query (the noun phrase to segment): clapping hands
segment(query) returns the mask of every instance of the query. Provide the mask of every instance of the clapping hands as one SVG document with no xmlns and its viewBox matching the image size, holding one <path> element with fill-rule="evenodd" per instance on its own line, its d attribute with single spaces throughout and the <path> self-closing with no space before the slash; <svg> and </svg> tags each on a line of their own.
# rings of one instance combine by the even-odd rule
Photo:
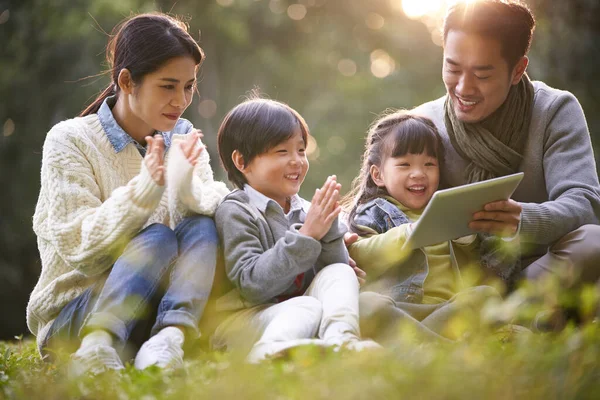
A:
<svg viewBox="0 0 600 400">
<path fill-rule="evenodd" d="M 332 224 L 341 212 L 341 208 L 339 202 L 341 184 L 337 183 L 336 176 L 334 175 L 328 177 L 322 188 L 316 190 L 311 202 L 311 206 L 308 212 L 304 223 L 299 232 L 307 236 L 312 237 L 317 240 L 321 240 L 329 230 Z"/>
</svg>

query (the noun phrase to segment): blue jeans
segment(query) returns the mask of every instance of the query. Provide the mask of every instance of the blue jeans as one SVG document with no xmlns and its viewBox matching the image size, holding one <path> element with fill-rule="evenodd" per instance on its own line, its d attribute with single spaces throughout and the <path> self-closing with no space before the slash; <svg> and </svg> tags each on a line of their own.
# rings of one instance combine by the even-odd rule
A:
<svg viewBox="0 0 600 400">
<path fill-rule="evenodd" d="M 198 325 L 211 291 L 216 265 L 218 238 L 214 222 L 210 217 L 196 216 L 185 219 L 173 230 L 162 224 L 153 224 L 138 233 L 128 244 L 109 272 L 94 285 L 64 307 L 51 326 L 44 347 L 54 351 L 54 347 L 68 342 L 72 346 L 90 331 L 101 329 L 111 333 L 115 339 L 115 348 L 121 352 L 125 346 L 139 348 L 143 342 L 163 328 L 169 326 L 178 326 L 184 328 L 187 339 L 196 339 L 199 335 Z"/>
</svg>

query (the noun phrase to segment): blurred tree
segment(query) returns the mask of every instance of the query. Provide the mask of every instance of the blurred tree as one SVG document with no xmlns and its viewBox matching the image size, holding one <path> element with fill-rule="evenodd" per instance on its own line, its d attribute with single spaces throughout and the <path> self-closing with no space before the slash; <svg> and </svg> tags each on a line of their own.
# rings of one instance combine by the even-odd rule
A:
<svg viewBox="0 0 600 400">
<path fill-rule="evenodd" d="M 30 224 L 38 194 L 41 150 L 46 132 L 58 121 L 75 116 L 108 82 L 106 76 L 95 76 L 107 68 L 103 63 L 107 34 L 117 22 L 131 13 L 159 10 L 189 17 L 191 31 L 208 55 L 200 73 L 199 96 L 184 115 L 203 130 L 217 176 L 226 179 L 218 164 L 216 149 L 216 133 L 223 115 L 256 86 L 269 97 L 289 103 L 302 114 L 309 124 L 315 141 L 310 147 L 311 167 L 302 194 L 307 197 L 330 174 L 337 174 L 346 190 L 358 171 L 367 128 L 377 114 L 388 108 L 409 108 L 444 94 L 441 78 L 441 48 L 434 43 L 435 36 L 425 24 L 408 18 L 402 13 L 399 0 L 157 0 L 53 0 L 11 0 L 0 3 L 0 167 L 0 183 L 4 193 L 0 198 L 0 283 L 0 311 L 3 316 L 0 339 L 25 332 L 25 304 L 40 272 L 36 242 Z M 539 22 L 531 54 L 530 75 L 556 87 L 575 92 L 586 111 L 600 161 L 600 118 L 595 112 L 600 102 L 600 85 L 594 84 L 600 76 L 598 3 L 594 0 L 530 0 Z"/>
</svg>

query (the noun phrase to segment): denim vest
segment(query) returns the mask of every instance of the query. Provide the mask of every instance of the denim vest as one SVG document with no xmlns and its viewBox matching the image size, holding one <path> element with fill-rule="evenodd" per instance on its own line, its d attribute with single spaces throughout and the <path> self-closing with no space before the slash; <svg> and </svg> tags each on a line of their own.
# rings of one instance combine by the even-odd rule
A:
<svg viewBox="0 0 600 400">
<path fill-rule="evenodd" d="M 478 245 L 474 253 L 466 251 L 452 241 L 449 241 L 450 256 L 453 270 L 459 284 L 461 280 L 459 262 L 478 261 L 484 269 L 501 278 L 510 285 L 520 268 L 520 253 L 518 249 L 518 240 L 509 244 L 496 236 L 479 234 L 477 239 Z M 379 289 L 375 290 L 387 295 L 399 302 L 421 303 L 424 295 L 423 286 L 429 272 L 429 268 L 426 255 L 423 249 L 417 249 L 412 251 L 406 261 L 382 275 L 374 285 Z M 407 216 L 395 205 L 384 198 L 376 198 L 358 207 L 354 220 L 355 224 L 367 227 L 381 234 L 395 227 L 411 222 Z M 507 251 L 508 244 L 512 250 Z"/>
</svg>

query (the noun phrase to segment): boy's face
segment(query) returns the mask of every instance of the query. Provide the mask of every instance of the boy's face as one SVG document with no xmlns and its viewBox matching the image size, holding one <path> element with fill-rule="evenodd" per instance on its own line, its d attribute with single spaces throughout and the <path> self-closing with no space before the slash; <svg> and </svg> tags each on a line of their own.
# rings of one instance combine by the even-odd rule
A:
<svg viewBox="0 0 600 400">
<path fill-rule="evenodd" d="M 410 209 L 415 210 L 421 209 L 425 207 L 437 189 L 439 184 L 439 166 L 436 158 L 429 156 L 426 152 L 419 154 L 408 154 L 398 157 L 387 157 L 380 169 L 376 166 L 372 166 L 371 171 L 371 175 L 375 183 L 380 187 L 385 187 L 389 194 L 395 199 Z"/>
<path fill-rule="evenodd" d="M 502 49 L 500 41 L 492 38 L 450 29 L 447 35 L 444 47 L 443 80 L 456 115 L 461 122 L 474 123 L 481 121 L 489 116 L 503 104 L 507 97 L 511 87 L 519 82 L 527 64 L 526 58 L 521 59 L 512 71 L 502 55 Z"/>
<path fill-rule="evenodd" d="M 309 168 L 308 160 L 306 155 L 305 146 L 300 129 L 298 127 L 296 131 L 287 141 L 281 143 L 256 157 L 241 171 L 245 177 L 249 185 L 266 196 L 278 202 L 285 211 L 286 208 L 286 199 L 291 196 L 297 194 Z"/>
</svg>

